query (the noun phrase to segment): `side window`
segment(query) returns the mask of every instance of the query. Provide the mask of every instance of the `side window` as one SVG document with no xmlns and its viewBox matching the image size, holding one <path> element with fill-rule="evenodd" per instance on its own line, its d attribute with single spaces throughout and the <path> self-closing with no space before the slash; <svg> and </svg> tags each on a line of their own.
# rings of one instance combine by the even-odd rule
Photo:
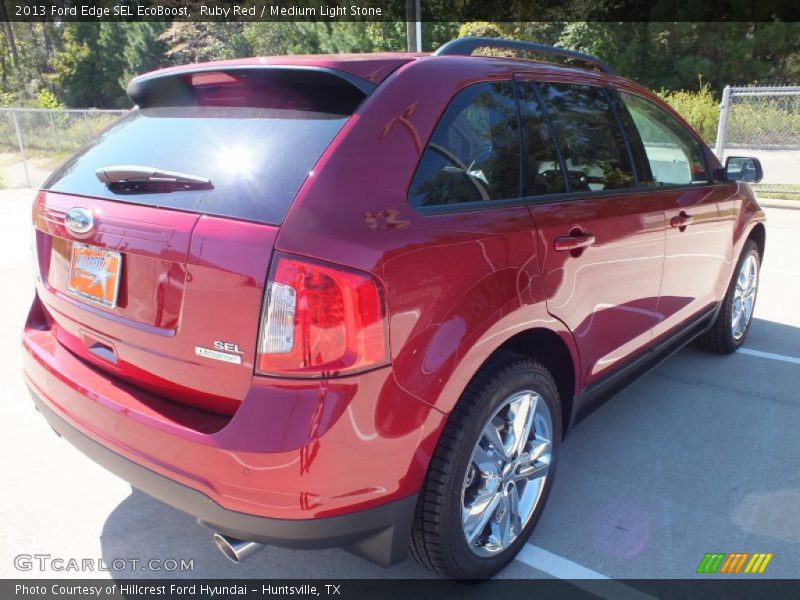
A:
<svg viewBox="0 0 800 600">
<path fill-rule="evenodd" d="M 425 150 L 410 187 L 409 198 L 412 205 L 421 207 L 519 198 L 520 168 L 518 118 L 512 82 L 476 83 L 463 90 L 454 97 L 436 128 Z"/>
<path fill-rule="evenodd" d="M 568 175 L 570 191 L 591 191 L 630 188 L 635 184 L 627 148 L 606 92 L 603 88 L 581 85 L 554 83 L 537 83 L 540 95 L 553 125 Z"/>
<path fill-rule="evenodd" d="M 516 84 L 521 114 L 523 144 L 524 186 L 523 195 L 528 196 L 566 192 L 566 183 L 551 133 L 535 91 L 534 82 L 523 81 Z"/>
<path fill-rule="evenodd" d="M 685 185 L 697 183 L 707 183 L 708 177 L 700 145 L 687 129 L 665 111 L 652 102 L 632 94 L 621 92 L 620 95 L 638 131 L 649 163 L 652 179 L 639 182 L 643 185 L 657 186 L 670 185 Z"/>
</svg>

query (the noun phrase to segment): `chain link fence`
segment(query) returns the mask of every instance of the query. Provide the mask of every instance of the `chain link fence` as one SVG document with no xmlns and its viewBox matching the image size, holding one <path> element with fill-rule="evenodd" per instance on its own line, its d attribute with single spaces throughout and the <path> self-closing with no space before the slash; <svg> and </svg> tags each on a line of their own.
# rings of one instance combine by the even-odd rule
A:
<svg viewBox="0 0 800 600">
<path fill-rule="evenodd" d="M 728 156 L 754 156 L 761 161 L 764 171 L 763 181 L 753 187 L 760 197 L 800 200 L 800 86 L 783 86 L 735 87 L 727 86 L 723 93 L 715 152 L 722 162 Z"/>
<path fill-rule="evenodd" d="M 56 167 L 79 148 L 97 136 L 100 132 L 127 112 L 122 110 L 91 110 L 0 108 L 0 188 L 38 188 Z"/>
</svg>

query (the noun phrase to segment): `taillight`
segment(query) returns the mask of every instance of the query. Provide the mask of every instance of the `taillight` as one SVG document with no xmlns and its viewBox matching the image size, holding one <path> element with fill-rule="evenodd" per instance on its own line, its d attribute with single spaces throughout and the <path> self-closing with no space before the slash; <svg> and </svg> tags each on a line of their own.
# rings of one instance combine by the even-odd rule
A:
<svg viewBox="0 0 800 600">
<path fill-rule="evenodd" d="M 388 329 L 383 295 L 378 283 L 372 276 L 334 266 L 278 255 L 274 261 L 266 292 L 258 346 L 257 371 L 262 374 L 307 377 L 330 376 L 354 373 L 388 364 Z"/>
<path fill-rule="evenodd" d="M 36 228 L 39 205 L 43 196 L 41 191 L 32 204 L 32 219 L 30 239 L 31 265 L 33 269 L 34 276 L 34 280 L 38 282 L 41 276 L 40 271 L 40 267 L 38 251 L 37 228 Z"/>
</svg>

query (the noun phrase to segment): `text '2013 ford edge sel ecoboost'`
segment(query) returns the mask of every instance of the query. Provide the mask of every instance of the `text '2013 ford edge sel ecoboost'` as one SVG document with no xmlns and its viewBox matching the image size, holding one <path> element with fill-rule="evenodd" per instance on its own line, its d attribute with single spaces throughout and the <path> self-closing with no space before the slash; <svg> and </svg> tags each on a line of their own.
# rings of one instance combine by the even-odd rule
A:
<svg viewBox="0 0 800 600">
<path fill-rule="evenodd" d="M 462 37 L 433 53 L 257 58 L 169 68 L 134 78 L 127 90 L 137 107 L 74 156 L 45 183 L 34 204 L 36 294 L 24 332 L 24 371 L 36 405 L 57 432 L 102 465 L 151 495 L 198 518 L 234 562 L 268 543 L 297 548 L 344 547 L 379 564 L 392 565 L 409 555 L 445 577 L 490 578 L 510 561 L 532 533 L 552 485 L 564 435 L 623 386 L 695 338 L 710 351 L 730 354 L 742 344 L 751 322 L 765 243 L 764 215 L 746 182 L 760 180 L 762 168 L 755 158 L 735 157 L 721 165 L 699 136 L 659 99 L 590 56 L 525 42 Z M 487 49 L 496 56 L 472 56 L 476 49 Z"/>
</svg>

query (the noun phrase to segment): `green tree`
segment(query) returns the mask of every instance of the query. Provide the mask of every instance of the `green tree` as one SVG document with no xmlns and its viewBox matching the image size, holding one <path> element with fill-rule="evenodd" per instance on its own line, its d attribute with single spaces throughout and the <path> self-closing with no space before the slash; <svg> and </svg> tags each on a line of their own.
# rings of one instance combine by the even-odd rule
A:
<svg viewBox="0 0 800 600">
<path fill-rule="evenodd" d="M 51 109 L 58 109 L 63 108 L 63 106 L 56 97 L 51 91 L 47 89 L 43 89 L 38 95 L 37 99 L 37 103 L 39 108 Z"/>
<path fill-rule="evenodd" d="M 125 65 L 124 50 L 127 44 L 126 25 L 118 22 L 86 23 L 82 22 L 64 23 L 63 48 L 52 56 L 53 73 L 52 78 L 56 95 L 67 105 L 73 107 L 88 107 L 109 108 L 122 107 L 130 105 L 119 82 Z"/>
<path fill-rule="evenodd" d="M 245 24 L 244 35 L 255 55 L 301 54 L 320 53 L 330 54 L 356 52 L 372 52 L 405 49 L 405 23 L 357 22 L 334 23 L 326 22 L 254 22 Z"/>
<path fill-rule="evenodd" d="M 717 97 L 725 85 L 744 85 L 756 83 L 795 83 L 800 77 L 800 23 L 666 22 L 631 22 L 573 21 L 567 22 L 527 23 L 471 22 L 460 25 L 459 36 L 474 35 L 519 39 L 555 45 L 596 55 L 620 73 L 656 90 L 699 90 L 702 83 L 709 84 Z M 587 15 L 602 14 L 604 3 L 585 5 L 588 0 L 579 0 L 572 8 L 584 6 Z"/>
<path fill-rule="evenodd" d="M 742 85 L 783 80 L 792 73 L 794 61 L 800 52 L 800 23 L 734 23 L 728 22 L 632 23 L 578 22 L 566 25 L 559 39 L 560 45 L 596 55 L 611 64 L 618 72 L 654 89 L 699 89 L 700 81 L 708 83 L 718 93 L 724 85 Z"/>
<path fill-rule="evenodd" d="M 435 51 L 440 46 L 447 42 L 459 36 L 459 28 L 461 24 L 456 22 L 424 22 L 422 32 L 422 47 L 423 51 Z M 405 47 L 404 43 L 401 47 Z"/>
<path fill-rule="evenodd" d="M 34 103 L 39 90 L 47 85 L 47 78 L 51 70 L 50 60 L 53 53 L 60 42 L 60 29 L 51 23 L 39 22 L 7 22 L 0 32 L 0 85 L 0 90 L 13 104 L 20 105 Z"/>
<path fill-rule="evenodd" d="M 247 38 L 244 34 L 245 22 L 199 22 L 177 21 L 171 24 L 157 39 L 166 46 L 166 58 L 170 63 L 177 64 L 201 62 L 234 58 L 253 54 Z"/>
<path fill-rule="evenodd" d="M 160 37 L 168 27 L 168 23 L 150 22 L 134 22 L 129 24 L 126 33 L 127 42 L 123 52 L 124 64 L 119 83 L 124 87 L 135 76 L 167 65 L 168 61 L 166 57 L 167 45 Z"/>
<path fill-rule="evenodd" d="M 244 27 L 243 34 L 254 54 L 260 56 L 287 54 L 290 46 L 296 38 L 293 27 L 294 23 L 274 22 L 247 22 Z"/>
</svg>

